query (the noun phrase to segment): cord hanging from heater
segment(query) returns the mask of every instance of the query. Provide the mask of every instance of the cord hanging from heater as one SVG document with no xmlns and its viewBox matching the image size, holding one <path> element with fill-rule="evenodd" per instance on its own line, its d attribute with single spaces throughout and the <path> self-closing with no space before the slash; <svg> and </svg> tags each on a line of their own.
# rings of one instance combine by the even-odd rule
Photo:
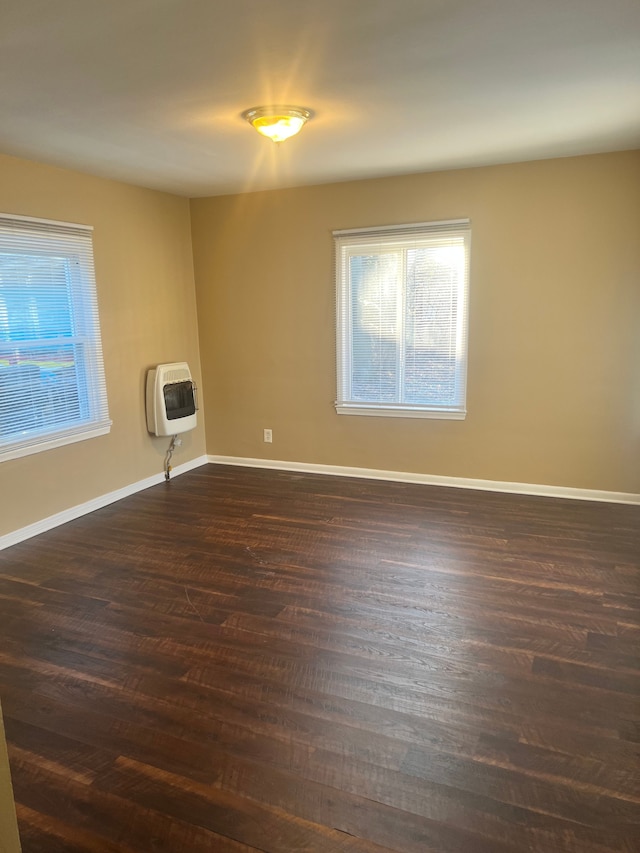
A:
<svg viewBox="0 0 640 853">
<path fill-rule="evenodd" d="M 178 438 L 177 434 L 172 436 L 165 458 L 164 468 L 165 476 L 165 480 L 169 481 L 170 477 L 170 473 L 172 469 L 171 461 L 175 448 L 181 443 Z"/>
</svg>

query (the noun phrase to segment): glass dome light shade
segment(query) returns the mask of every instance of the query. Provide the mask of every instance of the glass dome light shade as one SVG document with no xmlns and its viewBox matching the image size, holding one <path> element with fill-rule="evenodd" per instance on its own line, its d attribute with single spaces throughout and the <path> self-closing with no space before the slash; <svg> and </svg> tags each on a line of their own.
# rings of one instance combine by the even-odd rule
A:
<svg viewBox="0 0 640 853">
<path fill-rule="evenodd" d="M 305 108 L 281 106 L 274 106 L 270 107 L 256 107 L 245 111 L 242 115 L 258 132 L 276 142 L 281 142 L 298 133 L 311 116 L 311 112 Z"/>
</svg>

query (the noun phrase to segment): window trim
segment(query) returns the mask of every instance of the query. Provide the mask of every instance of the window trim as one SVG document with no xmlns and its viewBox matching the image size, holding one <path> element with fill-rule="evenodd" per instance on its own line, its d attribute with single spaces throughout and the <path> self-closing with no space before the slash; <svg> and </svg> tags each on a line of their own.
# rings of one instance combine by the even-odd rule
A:
<svg viewBox="0 0 640 853">
<path fill-rule="evenodd" d="M 67 344 L 84 340 L 89 342 L 86 349 L 87 365 L 84 374 L 87 383 L 86 394 L 90 417 L 84 420 L 50 427 L 47 431 L 17 438 L 0 446 L 0 463 L 110 433 L 112 422 L 109 417 L 103 354 L 102 349 L 93 253 L 93 226 L 82 224 L 10 214 L 0 213 L 0 228 L 8 229 L 13 225 L 19 230 L 32 232 L 28 239 L 36 241 L 40 238 L 46 255 L 46 242 L 59 246 L 69 239 L 69 249 L 67 257 L 73 258 L 79 268 L 72 286 L 72 310 L 82 315 L 81 329 L 76 328 L 73 337 L 63 339 Z M 76 237 L 87 241 L 85 248 L 74 247 L 70 244 Z"/>
<path fill-rule="evenodd" d="M 346 415 L 462 420 L 466 419 L 466 396 L 468 353 L 469 266 L 471 235 L 471 219 L 457 219 L 365 228 L 344 229 L 333 231 L 334 249 L 336 300 L 336 356 L 337 398 L 334 404 L 337 414 Z M 399 403 L 362 402 L 349 399 L 351 379 L 350 371 L 352 338 L 351 311 L 349 294 L 350 286 L 348 271 L 344 269 L 344 258 L 348 257 L 347 248 L 356 246 L 361 238 L 363 244 L 379 242 L 406 244 L 430 233 L 434 234 L 450 232 L 463 234 L 466 248 L 466 263 L 463 287 L 463 311 L 460 330 L 462 366 L 456 377 L 462 388 L 461 396 L 462 404 L 450 407 L 435 405 Z"/>
</svg>

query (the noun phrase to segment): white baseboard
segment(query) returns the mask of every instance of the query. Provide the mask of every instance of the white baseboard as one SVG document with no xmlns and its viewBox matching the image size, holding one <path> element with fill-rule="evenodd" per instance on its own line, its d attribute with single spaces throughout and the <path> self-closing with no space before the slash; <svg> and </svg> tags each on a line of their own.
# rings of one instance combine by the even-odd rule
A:
<svg viewBox="0 0 640 853">
<path fill-rule="evenodd" d="M 100 496 L 82 504 L 70 508 L 0 537 L 0 550 L 6 548 L 89 513 L 164 481 L 164 473 L 159 473 L 145 479 Z M 205 455 L 194 459 L 172 468 L 172 478 L 208 463 L 208 459 Z"/>
<path fill-rule="evenodd" d="M 196 458 L 172 469 L 172 478 L 209 463 L 235 466 L 261 468 L 317 474 L 443 486 L 457 488 L 602 502 L 640 505 L 640 494 L 582 489 L 567 487 L 485 480 L 342 466 L 252 458 L 209 455 Z M 4 549 L 164 481 L 164 473 L 159 473 L 152 476 L 63 511 L 0 537 L 0 550 Z"/>
<path fill-rule="evenodd" d="M 592 501 L 613 503 L 640 504 L 640 494 L 582 489 L 569 487 L 475 479 L 351 467 L 254 458 L 234 457 L 209 455 L 208 459 L 209 463 L 291 471 L 360 478 L 442 486 L 467 489 Z"/>
</svg>

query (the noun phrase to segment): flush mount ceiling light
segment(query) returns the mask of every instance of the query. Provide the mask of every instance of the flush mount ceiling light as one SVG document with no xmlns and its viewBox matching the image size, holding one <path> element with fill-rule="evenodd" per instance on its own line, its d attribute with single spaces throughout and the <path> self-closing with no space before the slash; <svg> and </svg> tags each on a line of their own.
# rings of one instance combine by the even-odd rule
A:
<svg viewBox="0 0 640 853">
<path fill-rule="evenodd" d="M 248 121 L 258 132 L 276 142 L 281 142 L 299 132 L 312 115 L 311 111 L 305 108 L 294 106 L 259 106 L 247 110 L 242 113 L 242 117 Z"/>
</svg>

